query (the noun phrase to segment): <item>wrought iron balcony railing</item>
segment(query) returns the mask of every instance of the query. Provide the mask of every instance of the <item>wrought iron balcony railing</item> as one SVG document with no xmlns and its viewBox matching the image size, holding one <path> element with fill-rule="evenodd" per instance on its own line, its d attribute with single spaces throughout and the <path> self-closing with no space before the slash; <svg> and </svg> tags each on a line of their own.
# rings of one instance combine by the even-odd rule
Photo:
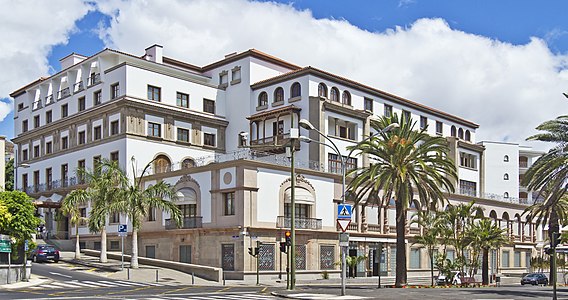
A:
<svg viewBox="0 0 568 300">
<path fill-rule="evenodd" d="M 180 227 L 181 229 L 202 228 L 202 216 L 195 216 L 191 217 L 184 217 L 183 220 L 182 226 Z M 172 229 L 178 229 L 177 225 L 174 221 L 170 219 L 166 219 L 165 222 L 165 229 L 169 230 Z"/>
<path fill-rule="evenodd" d="M 96 73 L 89 77 L 89 85 L 91 86 L 97 84 L 101 82 L 100 73 Z"/>
<path fill-rule="evenodd" d="M 295 222 L 295 229 L 322 229 L 322 219 L 311 218 L 295 217 L 294 224 Z M 279 216 L 277 217 L 276 228 L 291 228 L 291 217 Z"/>
</svg>

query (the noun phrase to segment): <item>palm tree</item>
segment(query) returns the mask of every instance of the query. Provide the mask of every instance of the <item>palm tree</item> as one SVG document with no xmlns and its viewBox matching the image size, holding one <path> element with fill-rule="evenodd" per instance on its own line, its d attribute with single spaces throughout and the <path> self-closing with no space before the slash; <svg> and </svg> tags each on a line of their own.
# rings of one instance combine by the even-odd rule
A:
<svg viewBox="0 0 568 300">
<path fill-rule="evenodd" d="M 356 203 L 361 201 L 385 207 L 392 198 L 395 202 L 397 243 L 396 241 L 396 278 L 395 285 L 400 288 L 407 283 L 405 230 L 406 226 L 407 210 L 411 201 L 417 197 L 422 207 L 432 207 L 434 203 L 445 201 L 444 191 L 449 192 L 454 192 L 453 181 L 457 180 L 456 168 L 453 161 L 448 158 L 448 143 L 444 138 L 427 134 L 426 128 L 419 130 L 415 130 L 416 122 L 404 117 L 399 120 L 396 113 L 392 117 L 384 117 L 370 123 L 374 130 L 381 133 L 350 148 L 357 150 L 362 154 L 370 155 L 371 163 L 368 167 L 363 167 L 350 172 L 354 177 L 349 186 L 349 191 L 356 194 Z M 394 123 L 398 123 L 401 127 L 385 132 L 381 130 Z M 383 195 L 378 195 L 381 190 Z M 381 203 L 371 203 L 375 201 Z"/>
<path fill-rule="evenodd" d="M 553 241 L 552 234 L 560 231 L 560 226 L 568 225 L 568 194 L 566 194 L 556 201 L 538 201 L 524 210 L 523 215 L 527 214 L 527 222 L 535 221 L 535 223 L 543 226 L 548 225 L 549 241 Z M 550 269 L 550 278 L 552 278 L 554 270 Z M 547 194 L 546 199 L 551 199 Z"/>
<path fill-rule="evenodd" d="M 143 218 L 148 215 L 151 209 L 158 209 L 170 213 L 172 219 L 180 226 L 182 221 L 181 212 L 174 202 L 177 198 L 176 193 L 171 185 L 162 181 L 146 188 L 143 185 L 142 177 L 153 161 L 151 161 L 144 169 L 141 176 L 137 177 L 131 182 L 124 171 L 120 172 L 124 179 L 120 181 L 126 185 L 122 187 L 123 191 L 117 196 L 116 200 L 109 204 L 108 211 L 119 212 L 127 215 L 132 224 L 132 245 L 131 268 L 138 268 L 138 232 L 142 226 Z M 133 163 L 134 174 L 136 174 Z"/>
<path fill-rule="evenodd" d="M 88 185 L 86 191 L 92 204 L 88 225 L 90 231 L 96 233 L 100 232 L 101 236 L 101 243 L 100 262 L 107 262 L 107 240 L 106 227 L 107 219 L 110 213 L 110 204 L 117 199 L 122 187 L 123 187 L 125 178 L 122 174 L 117 161 L 112 161 L 104 158 L 100 163 L 96 165 L 94 170 L 90 171 L 83 169 L 79 169 L 78 173 L 81 178 L 85 178 L 85 180 Z"/>
<path fill-rule="evenodd" d="M 426 210 L 418 210 L 418 213 L 414 215 L 413 219 L 411 220 L 411 224 L 417 224 L 423 229 L 423 233 L 414 237 L 415 242 L 412 244 L 420 244 L 426 247 L 430 259 L 431 281 L 431 285 L 434 286 L 434 251 L 439 242 L 438 238 L 440 229 L 439 222 L 440 224 L 440 215 L 434 212 Z"/>
<path fill-rule="evenodd" d="M 88 203 L 89 199 L 89 193 L 85 190 L 80 189 L 71 191 L 62 201 L 61 208 L 63 213 L 69 216 L 71 225 L 72 223 L 75 227 L 76 241 L 74 258 L 79 259 L 81 255 L 80 252 L 79 232 L 78 232 L 80 223 L 85 222 L 87 219 L 81 216 L 81 210 L 80 206 Z"/>
<path fill-rule="evenodd" d="M 490 219 L 482 219 L 477 222 L 472 223 L 467 233 L 468 238 L 471 242 L 471 247 L 473 248 L 482 250 L 482 284 L 485 285 L 489 284 L 489 250 L 498 248 L 510 242 L 506 234 L 506 230 L 502 229 Z M 477 259 L 477 255 L 476 253 L 472 259 Z"/>
</svg>

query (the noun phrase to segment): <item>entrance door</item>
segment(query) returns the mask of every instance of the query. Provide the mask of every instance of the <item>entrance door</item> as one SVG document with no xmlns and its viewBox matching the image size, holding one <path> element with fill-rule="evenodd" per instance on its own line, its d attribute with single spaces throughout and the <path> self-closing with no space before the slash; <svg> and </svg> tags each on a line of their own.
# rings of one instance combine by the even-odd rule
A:
<svg viewBox="0 0 568 300">
<path fill-rule="evenodd" d="M 187 263 L 191 263 L 191 245 L 180 245 L 179 248 L 180 258 L 180 262 Z"/>
<path fill-rule="evenodd" d="M 357 266 L 352 267 L 348 266 L 347 265 L 348 271 L 348 277 L 356 277 Z M 349 249 L 348 256 L 356 257 L 358 256 L 357 249 Z"/>
</svg>

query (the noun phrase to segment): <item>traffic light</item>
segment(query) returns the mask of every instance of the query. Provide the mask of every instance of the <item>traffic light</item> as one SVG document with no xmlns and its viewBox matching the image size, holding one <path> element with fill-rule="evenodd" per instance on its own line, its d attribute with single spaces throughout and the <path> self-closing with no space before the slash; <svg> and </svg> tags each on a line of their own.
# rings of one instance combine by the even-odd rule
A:
<svg viewBox="0 0 568 300">
<path fill-rule="evenodd" d="M 551 248 L 556 248 L 561 242 L 561 234 L 556 232 L 554 232 L 552 233 Z"/>
<path fill-rule="evenodd" d="M 280 251 L 286 253 L 287 247 L 287 246 L 286 242 L 280 242 Z"/>
<path fill-rule="evenodd" d="M 291 246 L 292 242 L 291 244 L 291 233 L 290 231 L 286 231 L 285 234 L 286 245 L 289 246 Z"/>
<path fill-rule="evenodd" d="M 555 251 L 553 248 L 548 248 L 547 247 L 546 252 L 548 255 L 553 255 Z"/>
<path fill-rule="evenodd" d="M 252 248 L 254 247 L 249 247 L 248 250 L 249 255 L 252 255 L 250 256 L 256 257 L 258 254 L 258 247 Z"/>
</svg>

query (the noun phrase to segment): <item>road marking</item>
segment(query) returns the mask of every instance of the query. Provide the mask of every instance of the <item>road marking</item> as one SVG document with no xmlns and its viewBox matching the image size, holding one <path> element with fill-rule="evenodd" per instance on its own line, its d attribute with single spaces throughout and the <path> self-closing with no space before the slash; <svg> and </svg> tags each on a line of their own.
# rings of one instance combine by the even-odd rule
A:
<svg viewBox="0 0 568 300">
<path fill-rule="evenodd" d="M 222 293 L 220 292 L 229 291 L 227 290 L 231 289 L 231 287 L 227 287 L 222 289 L 218 291 L 216 292 L 218 293 Z"/>
<path fill-rule="evenodd" d="M 113 286 L 108 284 L 97 282 L 99 281 L 82 281 L 82 282 L 96 285 L 106 287 L 108 287 Z"/>
<path fill-rule="evenodd" d="M 267 287 L 263 288 L 260 292 L 260 293 L 264 293 L 267 289 Z"/>
<path fill-rule="evenodd" d="M 128 284 L 134 286 L 148 286 L 145 284 L 135 282 L 123 281 L 115 281 L 118 282 L 125 284 Z"/>
<path fill-rule="evenodd" d="M 62 273 L 53 272 L 49 272 L 50 274 L 55 275 L 56 275 L 68 278 L 72 278 L 72 276 L 68 275 L 60 274 Z"/>
<path fill-rule="evenodd" d="M 162 293 L 162 295 L 173 294 L 192 288 L 196 287 L 194 286 L 187 286 L 189 287 L 185 287 L 173 290 L 167 291 Z"/>
<path fill-rule="evenodd" d="M 117 282 L 115 281 L 100 281 L 98 282 L 109 284 L 121 286 L 126 286 L 131 287 L 131 285 L 126 284 Z"/>
<path fill-rule="evenodd" d="M 96 268 L 92 268 L 88 270 L 85 271 L 88 272 L 92 272 L 98 269 Z"/>
</svg>

